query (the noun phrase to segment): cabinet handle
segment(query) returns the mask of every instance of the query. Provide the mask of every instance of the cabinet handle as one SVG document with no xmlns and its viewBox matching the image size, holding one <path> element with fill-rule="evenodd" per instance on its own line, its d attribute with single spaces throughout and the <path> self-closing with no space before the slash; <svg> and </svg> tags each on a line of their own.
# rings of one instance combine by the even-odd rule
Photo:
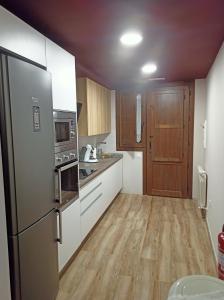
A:
<svg viewBox="0 0 224 300">
<path fill-rule="evenodd" d="M 102 193 L 98 195 L 89 205 L 90 206 L 87 206 L 83 212 L 82 211 L 81 216 L 84 215 L 89 208 L 104 194 Z"/>
<path fill-rule="evenodd" d="M 82 202 L 84 200 L 94 191 L 100 186 L 102 185 L 102 182 L 101 182 L 98 184 L 89 192 L 82 198 L 81 197 L 80 202 Z"/>
<path fill-rule="evenodd" d="M 57 214 L 58 212 L 59 220 L 59 237 L 57 238 L 57 242 L 60 242 L 58 243 L 63 244 L 62 228 L 62 213 L 61 209 L 56 209 Z"/>
<path fill-rule="evenodd" d="M 141 109 L 142 111 L 142 105 L 141 101 L 142 99 L 141 94 L 138 94 L 136 97 L 136 143 L 141 143 L 142 139 L 142 130 L 143 126 L 141 118 L 142 113 Z"/>
</svg>

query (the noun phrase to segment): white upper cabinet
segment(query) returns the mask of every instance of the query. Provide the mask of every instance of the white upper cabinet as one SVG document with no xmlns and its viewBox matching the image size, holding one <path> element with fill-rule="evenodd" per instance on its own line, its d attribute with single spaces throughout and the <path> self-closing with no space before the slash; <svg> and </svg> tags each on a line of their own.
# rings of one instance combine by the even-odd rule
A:
<svg viewBox="0 0 224 300">
<path fill-rule="evenodd" d="M 48 39 L 46 39 L 46 49 L 47 69 L 52 75 L 52 87 L 53 105 L 54 109 L 68 110 L 72 111 L 76 111 L 76 87 L 75 64 L 75 57 Z"/>
<path fill-rule="evenodd" d="M 0 46 L 15 53 L 33 61 L 46 67 L 45 43 L 45 37 L 30 26 L 12 14 L 2 7 L 0 5 Z"/>
</svg>

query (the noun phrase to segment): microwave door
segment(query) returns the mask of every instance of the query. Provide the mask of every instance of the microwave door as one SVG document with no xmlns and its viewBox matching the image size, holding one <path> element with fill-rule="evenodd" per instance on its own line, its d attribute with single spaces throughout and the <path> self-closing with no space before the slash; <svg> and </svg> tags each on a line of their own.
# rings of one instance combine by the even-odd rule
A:
<svg viewBox="0 0 224 300">
<path fill-rule="evenodd" d="M 63 145 L 67 145 L 65 144 L 70 143 L 70 122 L 67 120 L 59 119 L 61 120 L 56 120 L 54 121 L 55 127 L 55 144 L 56 146 Z"/>
</svg>

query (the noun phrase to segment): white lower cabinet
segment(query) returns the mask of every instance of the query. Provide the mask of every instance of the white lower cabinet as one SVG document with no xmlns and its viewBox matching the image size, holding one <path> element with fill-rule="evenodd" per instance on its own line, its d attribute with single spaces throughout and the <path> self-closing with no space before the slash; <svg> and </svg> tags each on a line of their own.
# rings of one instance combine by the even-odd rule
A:
<svg viewBox="0 0 224 300">
<path fill-rule="evenodd" d="M 103 203 L 104 198 L 103 191 L 103 184 L 101 176 L 98 176 L 95 180 L 91 181 L 88 185 L 81 190 L 80 195 L 81 218 L 81 234 L 82 240 L 83 240 L 97 221 L 102 213 L 104 207 Z"/>
<path fill-rule="evenodd" d="M 80 227 L 80 201 L 79 199 L 74 202 L 62 212 L 62 244 L 59 244 L 58 248 L 59 260 L 59 271 L 61 271 L 66 264 L 78 248 L 79 247 L 81 242 Z"/>
<path fill-rule="evenodd" d="M 121 159 L 102 173 L 96 179 L 92 181 L 83 188 L 80 192 L 81 221 L 81 236 L 82 240 L 84 239 L 93 227 L 116 196 L 122 188 L 122 159 Z"/>
<path fill-rule="evenodd" d="M 60 272 L 78 248 L 87 235 L 94 226 L 110 204 L 122 188 L 122 159 L 121 159 L 81 189 L 79 199 L 72 204 L 62 212 L 62 245 L 59 244 L 59 270 Z"/>
<path fill-rule="evenodd" d="M 122 183 L 123 178 L 122 174 L 123 170 L 123 166 L 122 163 L 123 163 L 122 159 L 113 165 L 103 173 L 102 174 L 103 188 L 104 198 L 106 209 L 122 188 L 123 182 Z"/>
</svg>

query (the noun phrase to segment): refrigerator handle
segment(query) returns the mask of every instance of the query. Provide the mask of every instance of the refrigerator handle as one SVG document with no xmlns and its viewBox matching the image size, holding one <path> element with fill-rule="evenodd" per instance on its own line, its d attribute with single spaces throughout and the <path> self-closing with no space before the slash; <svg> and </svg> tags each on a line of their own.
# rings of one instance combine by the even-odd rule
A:
<svg viewBox="0 0 224 300">
<path fill-rule="evenodd" d="M 57 197 L 56 202 L 59 202 L 57 203 L 62 204 L 62 197 L 61 182 L 61 172 L 60 168 L 56 170 L 56 171 L 58 178 L 58 190 L 57 188 L 58 192 L 58 199 Z"/>
<path fill-rule="evenodd" d="M 57 214 L 58 212 L 59 220 L 59 227 L 58 225 L 59 231 L 59 237 L 57 238 L 57 242 L 60 242 L 58 243 L 63 244 L 62 231 L 62 213 L 61 209 L 56 209 Z"/>
</svg>

